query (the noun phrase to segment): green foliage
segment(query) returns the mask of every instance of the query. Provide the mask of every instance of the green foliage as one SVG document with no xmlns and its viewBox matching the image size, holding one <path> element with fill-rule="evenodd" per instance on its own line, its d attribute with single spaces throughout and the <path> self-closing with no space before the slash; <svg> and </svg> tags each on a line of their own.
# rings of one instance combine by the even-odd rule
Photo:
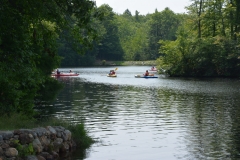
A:
<svg viewBox="0 0 240 160">
<path fill-rule="evenodd" d="M 225 76 L 236 77 L 240 76 L 239 72 L 240 70 L 240 66 L 239 51 L 235 49 L 236 44 L 235 41 L 232 41 L 223 37 L 213 37 L 215 38 L 196 39 L 195 41 L 191 41 L 191 43 L 185 38 L 186 43 L 178 41 L 174 41 L 170 42 L 165 41 L 161 42 L 163 47 L 161 47 L 162 51 L 165 55 L 159 58 L 158 63 L 163 68 L 168 71 L 166 72 L 173 76 Z M 183 49 L 183 45 L 185 48 L 187 45 L 187 48 Z"/>
<path fill-rule="evenodd" d="M 32 143 L 23 145 L 22 146 L 19 142 L 19 140 L 14 140 L 13 142 L 16 147 L 16 148 L 18 151 L 18 157 L 22 157 L 22 158 L 26 157 L 30 155 L 35 155 L 35 153 Z"/>
<path fill-rule="evenodd" d="M 79 147 L 83 148 L 87 148 L 91 146 L 91 145 L 96 141 L 92 139 L 88 134 L 87 129 L 86 131 L 85 127 L 83 123 L 81 124 L 72 125 L 68 126 L 68 128 L 71 132 L 74 140 L 77 144 Z"/>
<path fill-rule="evenodd" d="M 95 19 L 91 20 L 91 24 L 97 31 L 98 35 L 98 39 L 95 41 L 93 41 L 94 44 L 91 50 L 86 51 L 86 56 L 78 56 L 72 48 L 73 44 L 66 40 L 65 41 L 60 37 L 61 48 L 59 49 L 59 53 L 63 58 L 61 65 L 66 67 L 67 66 L 81 66 L 90 65 L 94 64 L 90 60 L 102 60 L 104 59 L 109 61 L 111 60 L 115 61 L 124 60 L 147 60 L 151 59 L 155 60 L 159 55 L 158 50 L 159 46 L 158 41 L 161 39 L 166 39 L 171 40 L 176 38 L 175 34 L 178 27 L 183 16 L 177 15 L 167 8 L 164 11 L 146 15 L 140 15 L 140 12 L 136 11 L 134 16 L 128 9 L 122 14 L 115 14 L 110 6 L 105 4 L 97 8 L 93 11 L 102 15 L 101 20 Z M 65 37 L 70 33 L 64 32 Z"/>
<path fill-rule="evenodd" d="M 182 25 L 177 32 L 177 40 L 173 41 L 160 41 L 161 46 L 160 48 L 160 52 L 163 56 L 160 57 L 158 61 L 159 65 L 166 69 L 166 72 L 172 76 L 207 76 L 240 77 L 240 63 L 239 36 L 238 32 L 240 24 L 239 18 L 240 8 L 237 1 L 214 1 L 210 0 L 207 4 L 205 1 L 194 1 L 188 8 L 190 14 L 183 17 Z"/>
<path fill-rule="evenodd" d="M 157 43 L 161 40 L 175 40 L 176 38 L 176 32 L 180 24 L 181 17 L 176 15 L 175 13 L 168 8 L 164 8 L 166 9 L 161 12 L 155 12 L 155 13 L 151 15 L 151 19 L 148 22 L 149 27 L 150 27 L 148 35 L 148 51 L 151 59 L 155 59 L 159 56 L 159 52 L 158 52 L 160 45 L 160 43 Z"/>
<path fill-rule="evenodd" d="M 62 126 L 67 129 L 71 131 L 73 140 L 77 143 L 78 147 L 78 148 L 82 148 L 84 149 L 90 147 L 93 143 L 97 142 L 89 135 L 89 133 L 86 129 L 84 123 L 82 123 L 76 124 L 71 122 L 67 122 L 63 120 L 54 118 L 47 118 L 45 119 L 41 119 L 40 125 L 41 124 L 43 126 L 49 125 L 50 124 L 54 126 Z"/>
<path fill-rule="evenodd" d="M 0 28 L 1 32 L 0 37 L 0 97 L 0 114 L 10 114 L 14 112 L 20 112 L 29 116 L 30 117 L 34 115 L 33 107 L 36 99 L 47 99 L 42 94 L 47 93 L 47 89 L 51 89 L 54 83 L 58 86 L 57 82 L 53 82 L 49 78 L 52 70 L 59 66 L 61 58 L 57 54 L 58 45 L 57 41 L 63 31 L 68 31 L 68 36 L 71 38 L 73 45 L 78 52 L 83 51 L 87 48 L 92 46 L 92 42 L 96 37 L 95 29 L 90 24 L 92 17 L 99 17 L 100 15 L 96 12 L 91 12 L 94 8 L 94 2 L 86 0 L 70 2 L 63 0 L 57 2 L 53 1 L 29 1 L 25 0 L 19 1 L 12 1 L 2 0 L 0 7 Z M 80 47 L 79 43 L 83 44 Z"/>
<path fill-rule="evenodd" d="M 121 44 L 120 46 L 120 41 L 118 35 L 118 28 L 116 23 L 115 22 L 115 14 L 112 10 L 112 8 L 108 5 L 103 5 L 98 8 L 99 12 L 103 13 L 104 15 L 102 20 L 100 29 L 103 29 L 100 31 L 103 31 L 102 36 L 103 37 L 99 40 L 99 44 L 97 47 L 98 53 L 96 57 L 98 59 L 103 60 L 101 59 L 110 60 L 122 60 L 123 58 L 123 54 L 124 54 Z"/>
<path fill-rule="evenodd" d="M 106 65 L 106 60 L 102 60 L 102 65 Z"/>
<path fill-rule="evenodd" d="M 1 130 L 11 130 L 23 128 L 28 128 L 35 127 L 36 125 L 36 119 L 32 118 L 29 118 L 29 116 L 19 113 L 11 113 L 11 115 L 10 116 L 6 115 L 1 115 L 0 120 L 0 126 Z"/>
<path fill-rule="evenodd" d="M 120 41 L 120 43 L 123 49 L 124 53 L 124 59 L 127 60 L 147 60 L 148 58 L 147 53 L 146 55 L 147 41 L 148 27 L 146 23 L 146 18 L 147 17 L 138 15 L 138 20 L 134 19 L 135 18 L 129 15 L 127 17 L 124 13 L 123 15 L 120 15 L 116 16 L 116 20 L 115 20 L 118 25 L 118 34 Z"/>
<path fill-rule="evenodd" d="M 51 77 L 50 77 L 46 79 L 45 84 L 40 87 L 35 98 L 35 106 L 39 106 L 42 102 L 51 102 L 55 99 L 57 95 L 63 87 L 63 84 L 58 81 L 57 81 Z"/>
</svg>

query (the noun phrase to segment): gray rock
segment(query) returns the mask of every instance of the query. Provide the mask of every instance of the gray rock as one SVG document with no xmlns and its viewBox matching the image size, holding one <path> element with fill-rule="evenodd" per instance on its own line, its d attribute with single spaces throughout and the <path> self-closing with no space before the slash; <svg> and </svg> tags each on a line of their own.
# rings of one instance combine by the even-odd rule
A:
<svg viewBox="0 0 240 160">
<path fill-rule="evenodd" d="M 51 139 L 55 139 L 56 138 L 57 132 L 53 127 L 49 126 L 46 127 L 46 128 L 50 133 L 50 137 Z"/>
<path fill-rule="evenodd" d="M 50 142 L 50 138 L 49 140 L 46 136 L 41 136 L 43 137 L 39 137 L 39 140 L 40 142 L 43 147 L 43 148 L 47 148 L 50 144 L 51 140 Z"/>
<path fill-rule="evenodd" d="M 7 148 L 5 152 L 5 155 L 8 157 L 16 157 L 18 155 L 18 151 L 14 148 Z"/>
<path fill-rule="evenodd" d="M 9 144 L 7 143 L 2 143 L 1 146 L 2 150 L 3 149 L 9 148 Z"/>
<path fill-rule="evenodd" d="M 13 137 L 13 131 L 0 131 L 0 135 L 1 135 L 3 140 L 8 140 Z"/>
<path fill-rule="evenodd" d="M 71 132 L 69 130 L 65 130 L 62 134 L 62 137 L 64 141 L 72 140 L 71 139 Z"/>
<path fill-rule="evenodd" d="M 38 153 L 42 152 L 43 148 L 43 145 L 42 147 L 41 143 L 38 138 L 36 139 L 34 139 L 32 145 L 33 143 L 33 146 L 34 150 Z"/>
<path fill-rule="evenodd" d="M 19 136 L 19 140 L 21 144 L 28 144 L 33 142 L 34 138 L 32 134 L 30 133 L 21 133 Z"/>
<path fill-rule="evenodd" d="M 4 142 L 3 141 L 3 137 L 4 136 L 0 135 L 0 143 Z"/>
<path fill-rule="evenodd" d="M 38 160 L 38 158 L 34 155 L 30 155 L 26 157 L 26 160 Z"/>
<path fill-rule="evenodd" d="M 48 135 L 46 134 L 48 133 L 46 129 L 42 127 L 38 127 L 40 128 L 35 128 L 33 129 L 36 133 L 38 137 L 40 137 L 44 135 Z"/>
<path fill-rule="evenodd" d="M 61 138 L 62 136 L 62 132 L 57 132 L 57 133 L 56 137 Z"/>
<path fill-rule="evenodd" d="M 33 130 L 29 129 L 18 129 L 20 130 L 15 130 L 14 133 L 14 135 L 27 134 L 32 134 L 35 139 L 37 136 L 37 135 Z"/>
<path fill-rule="evenodd" d="M 53 143 L 54 146 L 56 146 L 60 147 L 62 145 L 63 141 L 63 139 L 61 138 L 56 138 Z"/>
<path fill-rule="evenodd" d="M 39 155 L 37 155 L 38 160 L 46 160 L 43 156 Z"/>
<path fill-rule="evenodd" d="M 49 126 L 45 127 L 51 132 L 49 133 L 56 135 L 57 133 L 57 132 L 53 127 Z"/>
<path fill-rule="evenodd" d="M 60 126 L 53 126 L 54 129 L 58 132 L 62 132 L 66 129 L 64 127 Z"/>
<path fill-rule="evenodd" d="M 64 142 L 60 149 L 60 152 L 68 152 L 70 148 L 68 143 L 66 142 Z"/>
</svg>

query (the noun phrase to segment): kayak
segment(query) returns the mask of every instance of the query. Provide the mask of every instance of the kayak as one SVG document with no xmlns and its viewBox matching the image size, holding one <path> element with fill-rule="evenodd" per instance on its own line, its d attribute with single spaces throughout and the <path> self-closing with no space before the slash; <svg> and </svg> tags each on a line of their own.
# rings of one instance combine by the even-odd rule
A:
<svg viewBox="0 0 240 160">
<path fill-rule="evenodd" d="M 151 69 L 148 71 L 157 72 L 157 69 L 155 67 L 154 69 Z"/>
<path fill-rule="evenodd" d="M 76 73 L 62 73 L 58 74 L 55 73 L 51 75 L 54 76 L 78 76 L 80 74 Z"/>
<path fill-rule="evenodd" d="M 117 75 L 115 74 L 112 75 L 108 74 L 107 73 L 107 77 L 117 77 Z"/>
<path fill-rule="evenodd" d="M 148 76 L 140 75 L 135 75 L 135 78 L 159 78 L 156 76 L 152 75 Z"/>
</svg>

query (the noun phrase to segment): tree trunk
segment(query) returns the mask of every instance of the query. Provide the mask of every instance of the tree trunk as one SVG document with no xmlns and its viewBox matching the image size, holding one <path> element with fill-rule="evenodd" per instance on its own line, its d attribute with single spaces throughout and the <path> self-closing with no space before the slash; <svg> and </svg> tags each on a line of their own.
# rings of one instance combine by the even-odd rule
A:
<svg viewBox="0 0 240 160">
<path fill-rule="evenodd" d="M 202 1 L 204 0 L 200 0 L 199 8 L 198 15 L 198 38 L 201 38 L 201 18 L 202 6 L 203 2 Z"/>
<path fill-rule="evenodd" d="M 235 30 L 234 39 L 237 40 L 237 33 L 239 33 L 240 29 L 239 30 L 240 26 L 239 27 L 240 23 L 240 4 L 239 0 L 235 0 L 236 2 L 236 15 L 235 26 Z"/>
</svg>

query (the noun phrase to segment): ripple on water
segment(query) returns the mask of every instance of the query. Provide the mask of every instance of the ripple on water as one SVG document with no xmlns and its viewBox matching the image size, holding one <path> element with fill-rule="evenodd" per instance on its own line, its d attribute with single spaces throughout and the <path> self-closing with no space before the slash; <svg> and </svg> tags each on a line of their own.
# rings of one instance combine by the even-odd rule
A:
<svg viewBox="0 0 240 160">
<path fill-rule="evenodd" d="M 194 79 L 172 78 L 160 78 L 153 80 L 148 80 L 144 79 L 138 80 L 130 75 L 133 71 L 129 72 L 119 67 L 119 77 L 116 79 L 110 79 L 104 76 L 100 76 L 99 71 L 94 71 L 95 78 L 89 75 L 91 69 L 87 69 L 86 75 L 83 70 L 83 77 L 76 78 L 66 84 L 67 89 L 58 96 L 58 99 L 54 105 L 55 109 L 54 116 L 71 121 L 77 122 L 83 121 L 93 137 L 101 140 L 101 143 L 97 143 L 93 145 L 89 154 L 85 159 L 122 159 L 126 160 L 139 159 L 164 159 L 168 160 L 185 159 L 226 159 L 239 157 L 239 143 L 240 128 L 238 124 L 240 118 L 239 99 L 240 95 L 239 84 L 238 80 L 220 79 Z M 110 69 L 106 67 L 106 72 Z M 101 70 L 101 74 L 105 73 Z M 123 75 L 121 76 L 121 69 Z"/>
</svg>

